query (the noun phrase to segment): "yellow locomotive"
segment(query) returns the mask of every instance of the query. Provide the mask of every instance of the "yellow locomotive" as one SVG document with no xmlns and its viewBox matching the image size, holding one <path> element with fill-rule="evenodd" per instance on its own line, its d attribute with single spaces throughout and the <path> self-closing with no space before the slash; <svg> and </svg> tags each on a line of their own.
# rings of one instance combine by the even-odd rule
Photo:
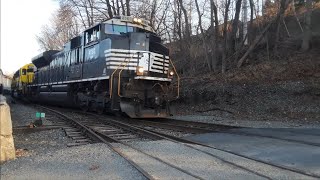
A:
<svg viewBox="0 0 320 180">
<path fill-rule="evenodd" d="M 36 71 L 36 67 L 34 64 L 30 63 L 29 63 L 20 68 L 18 71 L 16 71 L 13 77 L 11 85 L 12 95 L 15 96 L 19 96 L 22 94 L 26 94 L 27 90 L 27 85 L 32 83 L 34 79 L 34 72 Z"/>
</svg>

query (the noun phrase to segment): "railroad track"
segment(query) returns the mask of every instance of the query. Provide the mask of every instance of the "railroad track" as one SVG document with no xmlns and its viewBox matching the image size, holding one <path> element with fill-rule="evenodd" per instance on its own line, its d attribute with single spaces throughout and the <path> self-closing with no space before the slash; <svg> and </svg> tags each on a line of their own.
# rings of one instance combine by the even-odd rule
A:
<svg viewBox="0 0 320 180">
<path fill-rule="evenodd" d="M 167 128 L 171 130 L 184 131 L 190 131 L 194 133 L 222 132 L 231 129 L 236 129 L 239 127 L 211 124 L 205 123 L 201 123 L 186 121 L 176 122 L 178 121 L 172 121 L 175 123 L 166 123 L 152 122 L 144 120 L 139 120 L 143 122 L 141 126 L 141 123 L 134 122 L 126 120 L 124 122 L 117 120 L 107 120 L 113 122 L 114 124 L 118 124 L 127 126 L 129 124 L 134 128 L 140 129 L 151 132 L 158 135 L 164 139 L 177 143 L 181 143 L 186 146 L 206 154 L 238 168 L 242 169 L 257 175 L 264 178 L 271 179 L 271 178 L 257 172 L 251 170 L 239 165 L 226 160 L 222 158 L 209 153 L 193 146 L 193 145 L 197 145 L 220 151 L 241 157 L 250 160 L 260 163 L 278 168 L 283 170 L 292 172 L 304 175 L 308 177 L 315 178 L 320 178 L 320 176 L 316 174 L 291 167 L 281 165 L 270 162 L 265 161 L 237 153 L 227 150 L 215 147 L 214 146 L 201 143 L 194 141 L 183 139 L 183 138 L 170 135 L 155 130 L 147 129 L 146 130 L 145 126 L 149 127 L 151 123 L 154 126 L 158 126 L 163 128 Z M 98 115 L 94 115 L 98 118 L 104 118 Z"/>
<path fill-rule="evenodd" d="M 137 164 L 133 162 L 130 158 L 120 151 L 113 143 L 119 143 L 135 150 L 160 162 L 192 177 L 198 179 L 204 179 L 199 176 L 183 169 L 169 162 L 163 160 L 146 152 L 139 149 L 128 143 L 137 140 L 157 140 L 164 139 L 172 142 L 177 143 L 205 154 L 221 161 L 229 165 L 266 179 L 271 179 L 273 178 L 239 164 L 218 156 L 200 148 L 203 147 L 236 156 L 268 166 L 276 168 L 280 170 L 299 174 L 311 178 L 320 178 L 320 176 L 316 174 L 298 169 L 264 161 L 237 153 L 205 144 L 189 140 L 184 139 L 180 137 L 170 135 L 157 131 L 158 129 L 150 129 L 149 126 L 160 126 L 164 129 L 168 128 L 168 129 L 172 130 L 196 133 L 202 133 L 225 130 L 236 127 L 234 127 L 211 125 L 208 126 L 204 123 L 195 124 L 194 122 L 189 122 L 184 124 L 180 122 L 174 125 L 167 122 L 162 123 L 146 121 L 140 121 L 137 123 L 127 122 L 128 120 L 121 121 L 112 117 L 106 117 L 106 116 L 89 113 L 85 113 L 81 112 L 85 117 L 75 121 L 60 112 L 56 111 L 56 112 L 70 121 L 72 121 L 73 127 L 72 132 L 70 129 L 71 135 L 73 131 L 79 132 L 80 131 L 75 129 L 80 129 L 81 134 L 77 133 L 74 133 L 74 137 L 78 137 L 80 135 L 90 138 L 90 143 L 99 142 L 103 142 L 125 159 L 144 175 L 147 179 L 153 179 L 152 176 Z M 92 119 L 94 119 L 94 124 L 92 120 Z M 87 144 L 89 141 L 85 141 Z"/>
<path fill-rule="evenodd" d="M 143 125 L 168 129 L 179 131 L 184 131 L 194 133 L 205 133 L 216 132 L 230 134 L 245 136 L 269 138 L 279 140 L 297 143 L 303 144 L 320 147 L 320 143 L 313 142 L 306 139 L 302 140 L 294 139 L 297 132 L 291 129 L 286 128 L 271 130 L 275 133 L 279 133 L 287 137 L 281 137 L 271 134 L 265 134 L 264 131 L 260 131 L 256 128 L 241 128 L 237 126 L 232 126 L 216 124 L 196 122 L 180 120 L 168 119 L 160 119 L 151 121 L 147 120 L 140 119 L 138 124 Z M 316 133 L 304 132 L 299 132 L 299 134 L 307 135 L 312 136 L 319 136 L 320 138 L 320 133 L 314 132 Z M 124 121 L 130 123 L 130 120 Z M 265 130 L 264 128 L 260 130 Z"/>
<path fill-rule="evenodd" d="M 149 127 L 151 126 L 156 127 L 167 128 L 171 130 L 192 132 L 195 133 L 202 133 L 217 132 L 233 134 L 240 135 L 261 137 L 274 139 L 303 144 L 315 146 L 320 146 L 318 143 L 312 143 L 304 141 L 289 139 L 291 138 L 279 138 L 279 137 L 253 133 L 243 132 L 230 132 L 230 130 L 238 129 L 239 127 L 232 126 L 204 123 L 192 122 L 188 121 L 172 120 L 160 119 L 158 120 L 154 121 L 145 120 L 141 120 L 137 123 L 138 122 L 131 123 L 133 122 L 129 120 L 125 120 L 124 119 L 125 123 L 135 124 L 134 126 L 141 128 Z M 193 148 L 190 144 L 194 144 L 198 145 L 212 149 L 221 151 L 244 158 L 264 164 L 279 168 L 285 170 L 293 172 L 314 178 L 320 178 L 320 175 L 310 172 L 298 169 L 291 167 L 278 164 L 262 160 L 231 151 L 206 144 L 190 140 L 186 140 L 182 138 L 173 136 L 162 132 L 155 128 L 157 130 L 152 130 L 148 128 L 148 131 L 158 134 L 165 139 L 170 141 L 188 143 L 183 145 Z M 219 157 L 214 157 L 223 161 L 225 160 Z M 208 153 L 202 151 L 202 150 L 196 149 L 206 154 Z"/>
<path fill-rule="evenodd" d="M 129 130 L 130 126 L 116 124 L 111 126 L 107 126 L 110 122 L 105 123 L 101 123 L 100 119 L 95 119 L 95 124 L 92 124 L 92 120 L 90 125 L 85 125 L 89 122 L 87 118 L 79 120 L 69 117 L 62 113 L 56 110 L 41 106 L 41 108 L 45 109 L 48 111 L 53 112 L 60 116 L 72 124 L 76 136 L 71 136 L 72 137 L 79 137 L 79 135 L 88 137 L 91 139 L 91 143 L 96 142 L 102 142 L 106 144 L 114 151 L 129 162 L 132 165 L 147 179 L 154 179 L 153 176 L 143 169 L 143 168 L 133 161 L 128 156 L 123 153 L 119 149 L 114 143 L 118 143 L 126 146 L 130 148 L 156 160 L 170 167 L 188 175 L 196 179 L 204 179 L 200 177 L 169 162 L 164 161 L 159 158 L 149 154 L 127 143 L 129 141 L 142 134 L 143 136 L 151 140 L 155 140 L 162 139 L 157 134 L 151 133 L 143 130 L 135 129 L 130 129 Z M 134 133 L 132 132 L 136 132 L 134 136 L 130 136 L 130 138 L 123 138 L 122 134 L 124 131 Z M 68 134 L 69 128 L 67 128 L 66 133 Z M 71 130 L 71 135 L 74 133 Z"/>
</svg>

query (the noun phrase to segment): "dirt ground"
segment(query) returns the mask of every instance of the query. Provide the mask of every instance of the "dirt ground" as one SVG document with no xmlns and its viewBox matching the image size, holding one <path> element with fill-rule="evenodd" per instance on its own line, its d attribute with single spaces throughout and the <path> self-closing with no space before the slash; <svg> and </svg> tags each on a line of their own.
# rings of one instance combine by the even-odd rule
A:
<svg viewBox="0 0 320 180">
<path fill-rule="evenodd" d="M 318 49 L 313 49 L 315 50 L 305 53 L 297 51 L 290 52 L 290 55 L 284 55 L 276 60 L 272 59 L 269 61 L 264 59 L 259 62 L 246 65 L 240 69 L 228 71 L 226 74 L 215 74 L 209 73 L 204 75 L 200 73 L 193 77 L 183 77 L 181 83 L 181 97 L 177 102 L 178 106 L 177 111 L 177 115 L 184 115 L 188 114 L 197 115 L 214 115 L 233 119 L 260 120 L 275 120 L 291 122 L 297 122 L 305 124 L 312 123 L 320 123 L 320 53 Z"/>
</svg>

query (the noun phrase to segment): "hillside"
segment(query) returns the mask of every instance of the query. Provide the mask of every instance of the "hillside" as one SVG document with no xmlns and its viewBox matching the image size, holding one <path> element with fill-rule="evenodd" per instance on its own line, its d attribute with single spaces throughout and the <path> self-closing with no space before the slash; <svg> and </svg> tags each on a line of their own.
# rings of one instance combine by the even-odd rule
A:
<svg viewBox="0 0 320 180">
<path fill-rule="evenodd" d="M 306 52 L 301 52 L 298 50 L 287 50 L 284 45 L 280 52 L 280 58 L 273 57 L 268 61 L 263 50 L 257 51 L 255 55 L 261 57 L 260 61 L 249 64 L 239 69 L 233 69 L 224 74 L 217 74 L 209 73 L 203 74 L 199 73 L 192 77 L 186 77 L 182 78 L 182 96 L 178 104 L 178 114 L 190 114 L 213 115 L 224 117 L 240 119 L 272 120 L 309 121 L 320 121 L 320 54 L 319 47 L 314 46 L 313 50 Z"/>
</svg>

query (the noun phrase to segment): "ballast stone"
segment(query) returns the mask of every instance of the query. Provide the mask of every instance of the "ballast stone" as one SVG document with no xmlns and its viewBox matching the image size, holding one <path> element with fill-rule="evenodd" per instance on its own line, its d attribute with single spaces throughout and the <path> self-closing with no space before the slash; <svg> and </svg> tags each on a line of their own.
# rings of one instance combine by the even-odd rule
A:
<svg viewBox="0 0 320 180">
<path fill-rule="evenodd" d="M 12 133 L 12 123 L 11 119 L 10 108 L 8 104 L 6 103 L 6 99 L 4 96 L 0 95 L 0 164 L 4 163 L 6 161 L 13 159 L 15 159 L 15 150 L 13 138 Z"/>
</svg>

